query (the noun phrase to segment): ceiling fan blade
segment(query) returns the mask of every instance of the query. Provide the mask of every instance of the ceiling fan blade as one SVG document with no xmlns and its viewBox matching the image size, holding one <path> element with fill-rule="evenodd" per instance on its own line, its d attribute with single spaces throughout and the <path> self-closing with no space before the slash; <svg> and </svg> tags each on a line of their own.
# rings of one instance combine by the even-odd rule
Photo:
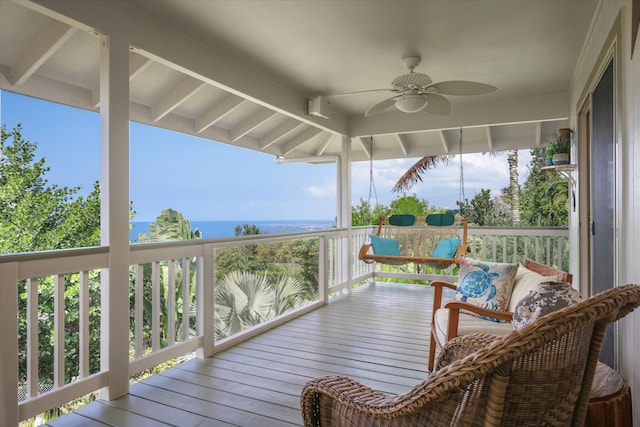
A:
<svg viewBox="0 0 640 427">
<path fill-rule="evenodd" d="M 383 92 L 395 92 L 395 90 L 388 88 L 384 89 L 374 89 L 357 91 L 332 95 L 329 95 L 329 97 L 335 97 L 333 98 L 360 94 L 385 91 Z"/>
<path fill-rule="evenodd" d="M 380 102 L 374 105 L 366 111 L 365 116 L 366 117 L 382 113 L 391 107 L 395 105 L 395 97 L 391 97 Z"/>
<path fill-rule="evenodd" d="M 428 100 L 427 106 L 422 110 L 432 114 L 443 115 L 449 114 L 451 111 L 451 104 L 449 100 L 443 96 L 438 94 L 434 94 L 425 94 Z"/>
<path fill-rule="evenodd" d="M 496 87 L 487 84 L 470 81 L 443 81 L 430 86 L 436 88 L 439 94 L 450 95 L 478 95 L 490 93 L 496 91 Z"/>
</svg>

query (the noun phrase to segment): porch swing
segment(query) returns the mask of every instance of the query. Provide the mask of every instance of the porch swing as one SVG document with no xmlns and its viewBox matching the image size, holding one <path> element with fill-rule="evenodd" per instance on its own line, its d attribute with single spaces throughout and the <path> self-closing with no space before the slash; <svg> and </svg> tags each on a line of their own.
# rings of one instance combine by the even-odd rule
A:
<svg viewBox="0 0 640 427">
<path fill-rule="evenodd" d="M 378 263 L 393 265 L 416 264 L 425 265 L 438 269 L 444 269 L 454 264 L 459 265 L 460 259 L 467 251 L 467 237 L 468 219 L 460 215 L 448 214 L 431 214 L 425 217 L 419 217 L 409 214 L 395 215 L 380 217 L 377 232 L 370 235 L 370 242 L 363 245 L 359 250 L 358 258 L 367 264 Z M 464 201 L 464 191 L 462 157 L 462 129 L 460 129 L 460 200 Z M 374 189 L 372 165 L 373 149 L 371 140 L 370 183 L 369 200 Z"/>
</svg>

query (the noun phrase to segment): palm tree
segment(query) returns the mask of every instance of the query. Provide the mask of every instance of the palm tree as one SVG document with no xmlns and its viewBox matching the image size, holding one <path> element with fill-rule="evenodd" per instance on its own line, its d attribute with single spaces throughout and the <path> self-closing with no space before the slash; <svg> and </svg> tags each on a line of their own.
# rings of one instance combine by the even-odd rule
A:
<svg viewBox="0 0 640 427">
<path fill-rule="evenodd" d="M 518 179 L 518 150 L 507 150 L 507 160 L 509 168 L 509 189 L 511 210 L 512 226 L 519 226 L 520 222 L 520 197 Z"/>
<path fill-rule="evenodd" d="M 422 175 L 427 172 L 430 168 L 434 168 L 441 164 L 446 164 L 455 156 L 451 155 L 439 155 L 435 156 L 426 156 L 420 159 L 404 173 L 396 183 L 392 189 L 393 192 L 406 192 L 419 182 L 423 182 Z M 511 204 L 511 214 L 513 227 L 519 225 L 520 221 L 520 206 L 518 176 L 518 155 L 517 150 L 507 150 L 507 159 L 509 167 L 509 180 L 510 182 L 509 189 Z M 459 202 L 464 203 L 464 201 Z"/>
<path fill-rule="evenodd" d="M 274 283 L 270 283 L 266 275 L 260 275 L 245 271 L 231 271 L 223 277 L 216 286 L 215 295 L 215 335 L 217 339 L 228 337 L 247 328 L 278 316 L 291 309 L 304 305 L 306 301 L 302 296 L 304 292 L 304 287 L 296 278 L 289 276 L 282 276 Z"/>
</svg>

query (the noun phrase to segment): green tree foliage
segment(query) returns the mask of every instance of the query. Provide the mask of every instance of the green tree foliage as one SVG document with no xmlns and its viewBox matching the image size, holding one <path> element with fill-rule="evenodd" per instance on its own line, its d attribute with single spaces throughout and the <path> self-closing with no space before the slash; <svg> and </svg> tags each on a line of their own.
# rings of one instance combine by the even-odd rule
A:
<svg viewBox="0 0 640 427">
<path fill-rule="evenodd" d="M 391 214 L 412 214 L 416 216 L 425 216 L 437 209 L 434 208 L 430 208 L 427 199 L 420 199 L 415 195 L 404 195 L 391 201 Z"/>
<path fill-rule="evenodd" d="M 60 187 L 48 184 L 46 173 L 50 170 L 44 158 L 36 159 L 37 143 L 26 140 L 22 137 L 22 128 L 19 124 L 9 132 L 3 124 L 0 131 L 0 253 L 34 252 L 38 251 L 93 246 L 100 245 L 100 197 L 98 183 L 94 185 L 92 192 L 86 197 L 77 196 L 81 187 Z M 38 278 L 37 293 L 31 295 L 37 298 L 39 326 L 36 332 L 38 336 L 38 380 L 40 385 L 53 384 L 54 302 L 54 279 L 50 277 Z M 63 275 L 65 307 L 65 381 L 70 381 L 79 375 L 79 297 L 80 278 L 78 274 Z M 89 344 L 91 353 L 89 371 L 93 373 L 99 370 L 100 301 L 99 272 L 89 272 L 90 326 Z M 18 321 L 19 361 L 19 384 L 26 382 L 26 359 L 27 321 L 26 315 L 28 283 L 19 284 L 19 317 Z"/>
<path fill-rule="evenodd" d="M 568 193 L 568 182 L 558 174 L 550 171 L 542 171 L 541 169 L 545 164 L 545 149 L 535 149 L 531 151 L 532 160 L 529 166 L 529 175 L 523 187 L 521 198 L 521 220 L 523 226 L 567 226 L 569 206 Z"/>
<path fill-rule="evenodd" d="M 0 147 L 0 253 L 27 252 L 93 246 L 100 244 L 100 199 L 98 182 L 94 184 L 93 191 L 85 198 L 77 195 L 80 187 L 60 187 L 48 184 L 45 176 L 49 169 L 44 158 L 36 159 L 37 144 L 23 139 L 21 124 L 8 133 L 4 124 L 1 128 Z"/>
<path fill-rule="evenodd" d="M 384 205 L 378 204 L 372 209 L 370 203 L 360 197 L 360 204 L 356 206 L 352 207 L 352 226 L 358 226 L 373 225 L 377 224 L 381 216 L 388 216 L 390 213 L 390 208 Z"/>
<path fill-rule="evenodd" d="M 501 197 L 491 198 L 491 194 L 489 189 L 481 189 L 481 192 L 476 194 L 470 202 L 466 201 L 463 203 L 458 202 L 461 211 L 469 220 L 470 224 L 481 226 L 507 226 L 511 225 L 512 217 L 511 219 L 509 204 Z"/>
<path fill-rule="evenodd" d="M 238 237 L 240 236 L 257 235 L 262 234 L 262 231 L 255 225 L 244 224 L 241 226 L 242 225 L 237 225 L 234 229 L 234 235 Z"/>
<path fill-rule="evenodd" d="M 425 216 L 431 213 L 438 213 L 445 212 L 447 209 L 430 206 L 426 199 L 420 199 L 415 194 L 411 195 L 405 195 L 399 196 L 392 200 L 389 206 L 379 204 L 372 210 L 369 203 L 361 198 L 359 205 L 352 208 L 352 226 L 377 225 L 381 216 L 387 216 L 395 214 L 412 214 L 416 216 Z"/>
<path fill-rule="evenodd" d="M 275 281 L 282 276 L 291 276 L 301 283 L 304 289 L 305 299 L 315 299 L 318 294 L 318 238 L 307 238 L 288 241 L 254 244 L 238 245 L 216 249 L 216 277 L 223 277 L 234 271 L 244 271 L 266 276 L 270 281 Z M 252 229 L 257 227 L 251 225 Z"/>
<path fill-rule="evenodd" d="M 198 228 L 191 230 L 191 225 L 189 220 L 185 219 L 181 213 L 172 209 L 163 209 L 160 216 L 157 217 L 155 222 L 148 224 L 149 233 L 140 233 L 138 239 L 141 242 L 154 242 L 167 241 L 184 240 L 201 239 L 202 235 Z"/>
<path fill-rule="evenodd" d="M 196 325 L 196 318 L 192 316 L 196 293 L 196 258 L 173 261 L 175 293 L 174 298 L 176 305 L 176 315 L 173 327 L 177 334 L 172 338 L 177 339 L 182 336 L 183 317 L 189 317 L 190 334 L 194 334 L 193 330 Z M 140 233 L 137 240 L 142 243 L 153 242 L 191 240 L 202 238 L 201 232 L 196 228 L 192 230 L 190 221 L 184 218 L 181 212 L 171 209 L 163 209 L 155 221 L 148 225 L 149 233 Z M 157 271 L 157 283 L 160 303 L 157 308 L 160 312 L 159 321 L 160 347 L 164 347 L 168 344 L 170 327 L 169 323 L 168 302 L 170 295 L 170 286 L 169 261 L 163 261 L 156 265 Z M 143 264 L 143 271 L 143 338 L 143 351 L 147 351 L 152 345 L 152 319 L 154 311 L 152 303 L 153 281 L 153 264 Z M 130 323 L 132 330 L 132 337 L 134 332 L 135 284 L 135 272 L 132 268 L 130 275 Z M 183 289 L 184 285 L 189 286 L 188 298 L 183 299 Z M 186 271 L 190 277 L 185 278 Z"/>
</svg>

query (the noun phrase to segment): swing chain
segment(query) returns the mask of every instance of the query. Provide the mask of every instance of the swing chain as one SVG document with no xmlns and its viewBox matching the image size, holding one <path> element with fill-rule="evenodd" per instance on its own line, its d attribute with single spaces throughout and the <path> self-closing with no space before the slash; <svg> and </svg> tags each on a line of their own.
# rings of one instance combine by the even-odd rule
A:
<svg viewBox="0 0 640 427">
<path fill-rule="evenodd" d="M 377 194 L 375 187 L 373 169 L 373 139 L 371 135 L 370 137 L 370 183 L 368 201 L 370 209 L 371 207 L 371 200 L 372 194 L 375 196 L 376 206 L 378 205 L 378 201 Z"/>
<path fill-rule="evenodd" d="M 459 195 L 461 206 L 465 203 L 464 183 L 463 164 L 463 158 L 462 160 L 463 149 L 462 145 L 463 141 L 463 131 L 461 126 L 459 133 L 459 150 L 460 172 L 459 184 L 460 183 Z"/>
</svg>

